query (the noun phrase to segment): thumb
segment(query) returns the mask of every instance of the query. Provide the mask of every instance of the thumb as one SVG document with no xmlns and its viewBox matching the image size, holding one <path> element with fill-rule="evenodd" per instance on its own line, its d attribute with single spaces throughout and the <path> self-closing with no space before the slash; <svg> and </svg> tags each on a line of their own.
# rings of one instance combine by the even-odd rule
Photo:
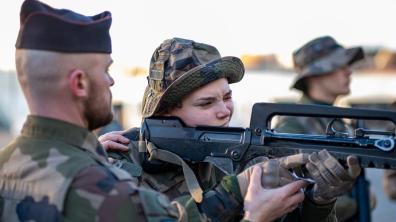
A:
<svg viewBox="0 0 396 222">
<path fill-rule="evenodd" d="M 244 197 L 245 196 L 251 180 L 253 173 L 253 172 L 256 167 L 257 166 L 252 166 L 239 173 L 237 176 L 238 183 L 239 187 L 242 197 Z"/>
<path fill-rule="evenodd" d="M 248 187 L 248 191 L 255 193 L 259 191 L 260 188 L 262 188 L 261 180 L 262 176 L 262 171 L 261 167 L 257 166 L 254 166 L 252 174 L 250 178 L 250 179 Z"/>
<path fill-rule="evenodd" d="M 354 179 L 358 177 L 359 176 L 361 172 L 361 168 L 359 164 L 358 158 L 355 156 L 352 155 L 347 157 L 348 170 L 348 174 Z"/>
</svg>

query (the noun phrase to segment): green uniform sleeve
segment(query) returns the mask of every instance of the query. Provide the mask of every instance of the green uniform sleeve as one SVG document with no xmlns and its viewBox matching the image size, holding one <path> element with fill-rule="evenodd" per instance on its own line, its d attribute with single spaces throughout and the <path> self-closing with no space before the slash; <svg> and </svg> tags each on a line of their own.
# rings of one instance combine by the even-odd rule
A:
<svg viewBox="0 0 396 222">
<path fill-rule="evenodd" d="M 198 204 L 194 201 L 190 195 L 185 195 L 180 197 L 175 200 L 185 207 L 188 217 L 188 221 L 203 221 L 207 220 L 214 221 L 233 221 L 242 218 L 243 212 L 243 199 L 240 193 L 238 184 L 236 176 L 225 176 L 218 185 L 213 188 L 209 190 L 205 191 L 202 202 Z"/>
<path fill-rule="evenodd" d="M 305 124 L 304 126 L 304 122 L 307 122 L 308 119 L 305 117 L 294 117 L 286 116 L 284 117 L 280 117 L 277 123 L 274 128 L 277 131 L 275 132 L 284 133 L 309 133 L 307 129 L 307 125 Z"/>
<path fill-rule="evenodd" d="M 176 221 L 180 215 L 178 209 L 170 203 L 166 197 L 159 193 L 145 189 L 138 188 L 129 180 L 120 180 L 111 173 L 107 168 L 100 166 L 92 166 L 85 169 L 76 176 L 68 191 L 65 201 L 63 215 L 65 221 L 157 221 Z"/>
<path fill-rule="evenodd" d="M 304 201 L 303 200 L 301 215 L 301 221 L 314 222 L 335 222 L 337 221 L 335 212 L 334 208 L 335 204 L 335 201 L 332 203 L 324 205 L 318 205 L 314 203 L 306 197 Z"/>
</svg>

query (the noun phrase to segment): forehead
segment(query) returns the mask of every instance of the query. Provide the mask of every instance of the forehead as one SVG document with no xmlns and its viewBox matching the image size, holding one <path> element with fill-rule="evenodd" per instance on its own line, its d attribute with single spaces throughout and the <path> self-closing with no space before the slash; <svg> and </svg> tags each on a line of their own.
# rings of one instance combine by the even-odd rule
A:
<svg viewBox="0 0 396 222">
<path fill-rule="evenodd" d="M 205 85 L 192 92 L 192 93 L 187 96 L 191 98 L 191 97 L 195 98 L 205 96 L 212 96 L 214 95 L 227 93 L 230 91 L 230 87 L 227 79 L 223 78 L 216 80 Z"/>
</svg>

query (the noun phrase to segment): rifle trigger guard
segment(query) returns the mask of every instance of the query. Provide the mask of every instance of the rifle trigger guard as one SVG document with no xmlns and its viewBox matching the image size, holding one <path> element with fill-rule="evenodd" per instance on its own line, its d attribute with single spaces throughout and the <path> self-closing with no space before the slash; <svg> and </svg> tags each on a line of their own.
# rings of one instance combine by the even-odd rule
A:
<svg viewBox="0 0 396 222">
<path fill-rule="evenodd" d="M 379 139 L 375 141 L 374 145 L 381 150 L 385 151 L 389 151 L 393 150 L 395 143 L 393 139 L 391 138 L 386 138 L 384 139 Z"/>
</svg>

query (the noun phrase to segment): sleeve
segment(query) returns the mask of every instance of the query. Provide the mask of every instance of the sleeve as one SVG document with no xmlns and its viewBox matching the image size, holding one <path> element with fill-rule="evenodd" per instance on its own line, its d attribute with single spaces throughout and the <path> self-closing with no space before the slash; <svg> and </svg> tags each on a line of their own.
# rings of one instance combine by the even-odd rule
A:
<svg viewBox="0 0 396 222">
<path fill-rule="evenodd" d="M 282 133 L 309 133 L 307 129 L 307 124 L 304 124 L 305 121 L 306 123 L 307 118 L 301 117 L 281 116 L 283 117 L 279 117 L 278 121 L 275 125 L 274 128 L 277 132 Z"/>
<path fill-rule="evenodd" d="M 307 197 L 306 197 L 302 204 L 302 205 L 301 209 L 300 207 L 301 221 L 308 222 L 337 222 L 337 220 L 335 212 L 335 201 L 332 203 L 324 205 L 318 205 L 314 203 Z"/>
<path fill-rule="evenodd" d="M 183 209 L 171 204 L 165 196 L 160 193 L 141 188 L 137 188 L 136 185 L 129 180 L 120 180 L 116 177 L 106 168 L 102 166 L 91 166 L 81 171 L 73 180 L 65 199 L 63 214 L 65 221 L 176 221 L 183 216 Z"/>
<path fill-rule="evenodd" d="M 240 193 L 238 182 L 236 176 L 224 176 L 220 183 L 213 188 L 209 190 L 205 191 L 202 203 L 196 203 L 190 195 L 186 195 L 179 197 L 175 200 L 185 207 L 188 217 L 188 221 L 196 221 L 197 219 L 201 221 L 209 220 L 212 221 L 234 221 L 237 219 L 241 219 L 243 215 L 243 199 Z"/>
<path fill-rule="evenodd" d="M 327 205 L 324 205 L 320 206 L 313 203 L 307 198 L 305 198 L 305 199 L 301 205 L 293 211 L 285 215 L 281 218 L 280 217 L 279 221 L 284 222 L 336 222 L 339 220 L 337 220 L 334 208 L 335 202 Z"/>
</svg>

